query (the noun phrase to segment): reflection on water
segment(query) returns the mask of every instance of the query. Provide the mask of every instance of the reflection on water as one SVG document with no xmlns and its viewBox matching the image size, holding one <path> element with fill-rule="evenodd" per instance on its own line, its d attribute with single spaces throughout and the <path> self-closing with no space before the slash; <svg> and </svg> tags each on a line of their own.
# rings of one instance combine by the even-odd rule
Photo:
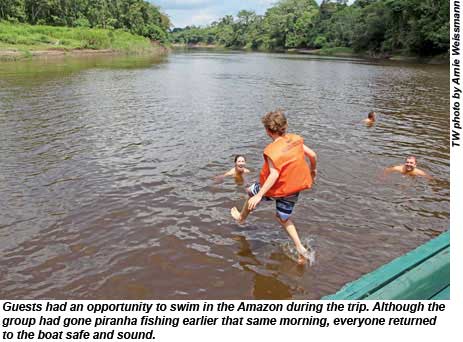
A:
<svg viewBox="0 0 463 342">
<path fill-rule="evenodd" d="M 173 54 L 162 59 L 100 57 L 80 59 L 40 60 L 0 64 L 0 247 L 0 298 L 109 299 L 190 299 L 194 298 L 259 299 L 317 298 L 335 291 L 345 283 L 414 248 L 449 227 L 449 164 L 448 67 L 394 63 L 372 63 L 359 60 L 314 58 L 296 55 L 198 52 Z M 244 183 L 257 179 L 262 160 L 262 150 L 269 141 L 261 125 L 260 116 L 276 108 L 286 109 L 291 131 L 303 135 L 306 143 L 318 153 L 319 171 L 316 186 L 301 196 L 293 215 L 302 239 L 315 247 L 318 262 L 311 268 L 297 266 L 287 235 L 272 218 L 275 204 L 263 203 L 244 226 L 237 226 L 229 216 L 230 207 L 243 204 L 245 184 L 236 184 L 231 176 L 219 184 L 212 179 L 232 167 L 234 154 L 245 154 L 251 173 Z M 417 155 L 418 167 L 435 177 L 431 182 L 397 175 L 381 178 L 383 168 L 402 163 L 408 154 Z M 371 109 L 378 113 L 378 122 L 370 128 L 361 123 Z"/>
</svg>

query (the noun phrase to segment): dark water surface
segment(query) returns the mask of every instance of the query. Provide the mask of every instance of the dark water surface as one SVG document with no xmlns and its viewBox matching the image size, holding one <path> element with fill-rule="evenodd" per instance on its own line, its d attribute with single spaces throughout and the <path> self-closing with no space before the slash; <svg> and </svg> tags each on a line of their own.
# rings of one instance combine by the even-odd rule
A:
<svg viewBox="0 0 463 342">
<path fill-rule="evenodd" d="M 198 52 L 174 53 L 164 59 L 100 58 L 0 63 L 0 299 L 243 299 L 318 298 L 336 291 L 345 284 L 414 248 L 449 228 L 449 133 L 448 67 L 340 59 L 325 59 L 296 55 Z M 294 214 L 301 239 L 315 248 L 318 262 L 311 268 L 298 266 L 287 234 L 273 221 L 274 204 L 263 203 L 242 228 L 232 221 L 228 210 L 244 200 L 244 188 L 229 179 L 217 185 L 211 178 L 231 168 L 235 153 L 245 153 L 251 173 L 248 182 L 258 177 L 263 147 L 270 142 L 260 123 L 260 116 L 278 107 L 286 109 L 291 131 L 305 136 L 306 144 L 319 154 L 319 174 L 315 187 L 301 195 Z M 385 167 L 402 163 L 407 154 L 417 155 L 419 167 L 434 176 L 434 180 L 413 179 L 396 175 L 383 179 L 379 176 Z M 360 123 L 370 109 L 379 112 L 379 122 L 369 129 Z"/>
</svg>

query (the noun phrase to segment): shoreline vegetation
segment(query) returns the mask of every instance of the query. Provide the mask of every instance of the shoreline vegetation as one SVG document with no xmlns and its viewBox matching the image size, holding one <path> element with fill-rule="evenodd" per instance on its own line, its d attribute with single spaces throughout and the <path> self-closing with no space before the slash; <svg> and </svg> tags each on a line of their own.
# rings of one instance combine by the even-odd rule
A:
<svg viewBox="0 0 463 342">
<path fill-rule="evenodd" d="M 322 0 L 319 4 L 314 0 L 278 0 L 262 15 L 257 15 L 254 11 L 240 10 L 236 16 L 228 15 L 204 27 L 192 26 L 171 29 L 170 19 L 160 8 L 145 0 L 107 0 L 74 2 L 49 0 L 34 1 L 22 0 L 11 0 L 0 3 L 0 60 L 15 60 L 38 56 L 53 56 L 105 54 L 165 54 L 173 47 L 202 48 L 226 50 L 295 53 L 323 56 L 385 60 L 395 60 L 434 64 L 448 63 L 450 42 L 449 37 L 449 4 L 447 0 L 356 0 L 351 3 L 346 0 Z"/>
<path fill-rule="evenodd" d="M 356 57 L 372 59 L 411 60 L 435 63 L 436 61 L 448 62 L 450 44 L 449 39 L 449 2 L 445 0 L 357 0 L 353 1 L 339 0 L 278 0 L 262 16 L 251 10 L 241 10 L 235 16 L 227 15 L 206 26 L 188 26 L 184 28 L 174 28 L 170 34 L 170 39 L 173 44 L 219 46 L 233 49 L 275 52 L 295 52 L 325 56 Z"/>
<path fill-rule="evenodd" d="M 119 54 L 138 55 L 142 54 L 159 55 L 166 54 L 169 50 L 168 48 L 156 41 L 152 41 L 148 38 L 132 34 L 123 30 L 118 30 L 83 28 L 59 27 L 43 25 L 15 24 L 6 22 L 0 22 L 0 61 L 20 60 L 25 58 L 38 57 L 81 56 L 112 54 Z"/>
<path fill-rule="evenodd" d="M 169 29 L 171 25 L 169 17 L 162 12 L 160 8 L 145 0 L 126 0 L 68 1 L 44 0 L 37 1 L 23 0 L 0 0 L 0 59 L 20 59 L 37 56 L 87 55 L 92 54 L 160 54 L 167 52 L 167 47 L 169 43 Z"/>
<path fill-rule="evenodd" d="M 315 49 L 297 48 L 274 50 L 263 50 L 265 49 L 256 50 L 237 47 L 229 47 L 213 44 L 183 44 L 175 43 L 171 45 L 172 49 L 178 49 L 195 50 L 206 49 L 218 51 L 237 51 L 260 52 L 297 54 L 328 57 L 351 58 L 355 58 L 375 60 L 384 60 L 408 62 L 414 62 L 426 64 L 448 64 L 449 53 L 445 53 L 430 57 L 425 57 L 417 55 L 403 54 L 373 54 L 366 52 L 355 52 L 352 48 L 340 47 Z"/>
</svg>

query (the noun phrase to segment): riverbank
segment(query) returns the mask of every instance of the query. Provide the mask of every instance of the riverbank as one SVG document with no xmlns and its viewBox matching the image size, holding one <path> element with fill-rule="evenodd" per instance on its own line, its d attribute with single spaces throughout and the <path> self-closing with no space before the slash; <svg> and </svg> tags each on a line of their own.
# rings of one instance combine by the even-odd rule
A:
<svg viewBox="0 0 463 342">
<path fill-rule="evenodd" d="M 353 49 L 344 47 L 338 47 L 334 48 L 312 49 L 289 49 L 285 52 L 294 53 L 306 54 L 322 56 L 345 57 L 351 57 L 366 58 L 367 56 L 362 53 L 356 53 Z"/>
<path fill-rule="evenodd" d="M 283 53 L 296 53 L 301 54 L 322 55 L 340 57 L 361 57 L 364 55 L 360 54 L 354 53 L 352 49 L 348 48 L 342 48 L 320 49 L 282 49 L 272 50 L 260 49 L 254 50 L 241 47 L 225 47 L 221 45 L 211 44 L 204 44 L 201 43 L 197 44 L 172 44 L 172 47 L 178 49 L 203 49 L 220 50 L 243 51 L 247 51 Z"/>
<path fill-rule="evenodd" d="M 358 58 L 378 60 L 386 60 L 406 62 L 414 62 L 424 64 L 447 64 L 449 56 L 445 54 L 429 57 L 424 57 L 413 55 L 402 54 L 398 53 L 394 54 L 389 54 L 385 53 L 372 55 L 371 53 L 363 52 L 355 52 L 352 48 L 340 47 L 316 49 L 284 49 L 272 51 L 273 50 L 251 50 L 243 48 L 227 48 L 223 46 L 211 44 L 173 44 L 172 47 L 178 49 L 200 49 L 223 50 L 228 50 L 268 52 L 274 52 L 298 54 L 304 54 L 318 56 L 340 57 L 349 58 Z"/>
<path fill-rule="evenodd" d="M 117 30 L 82 28 L 59 27 L 38 25 L 18 24 L 13 24 L 6 22 L 0 22 L 0 60 L 17 60 L 34 57 L 46 57 L 100 55 L 105 54 L 136 54 L 159 55 L 164 54 L 168 52 L 168 48 L 156 42 L 151 41 L 147 38 L 135 35 L 122 30 Z"/>
<path fill-rule="evenodd" d="M 328 48 L 311 50 L 307 49 L 291 49 L 286 51 L 289 52 L 304 54 L 323 56 L 343 57 L 360 58 L 382 60 L 386 60 L 406 62 L 414 62 L 426 64 L 447 64 L 449 56 L 448 54 L 444 54 L 428 57 L 397 53 L 382 53 L 374 54 L 363 52 L 355 52 L 352 48 L 338 47 L 336 48 Z"/>
</svg>

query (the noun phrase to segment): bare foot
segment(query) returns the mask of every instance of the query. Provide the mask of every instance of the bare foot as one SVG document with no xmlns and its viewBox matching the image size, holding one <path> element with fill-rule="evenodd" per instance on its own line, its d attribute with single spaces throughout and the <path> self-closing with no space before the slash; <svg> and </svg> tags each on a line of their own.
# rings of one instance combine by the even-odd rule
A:
<svg viewBox="0 0 463 342">
<path fill-rule="evenodd" d="M 296 247 L 296 248 L 299 254 L 298 263 L 298 264 L 302 265 L 307 263 L 308 260 L 310 266 L 312 266 L 315 260 L 315 252 L 312 250 L 308 251 L 306 248 L 301 245 L 302 246 Z"/>
<path fill-rule="evenodd" d="M 307 263 L 307 259 L 304 257 L 300 255 L 299 256 L 297 262 L 298 265 L 305 265 Z"/>
<path fill-rule="evenodd" d="M 236 207 L 233 207 L 231 210 L 231 216 L 238 222 L 236 223 L 242 224 L 245 222 L 241 219 L 241 215 L 240 213 Z"/>
</svg>

